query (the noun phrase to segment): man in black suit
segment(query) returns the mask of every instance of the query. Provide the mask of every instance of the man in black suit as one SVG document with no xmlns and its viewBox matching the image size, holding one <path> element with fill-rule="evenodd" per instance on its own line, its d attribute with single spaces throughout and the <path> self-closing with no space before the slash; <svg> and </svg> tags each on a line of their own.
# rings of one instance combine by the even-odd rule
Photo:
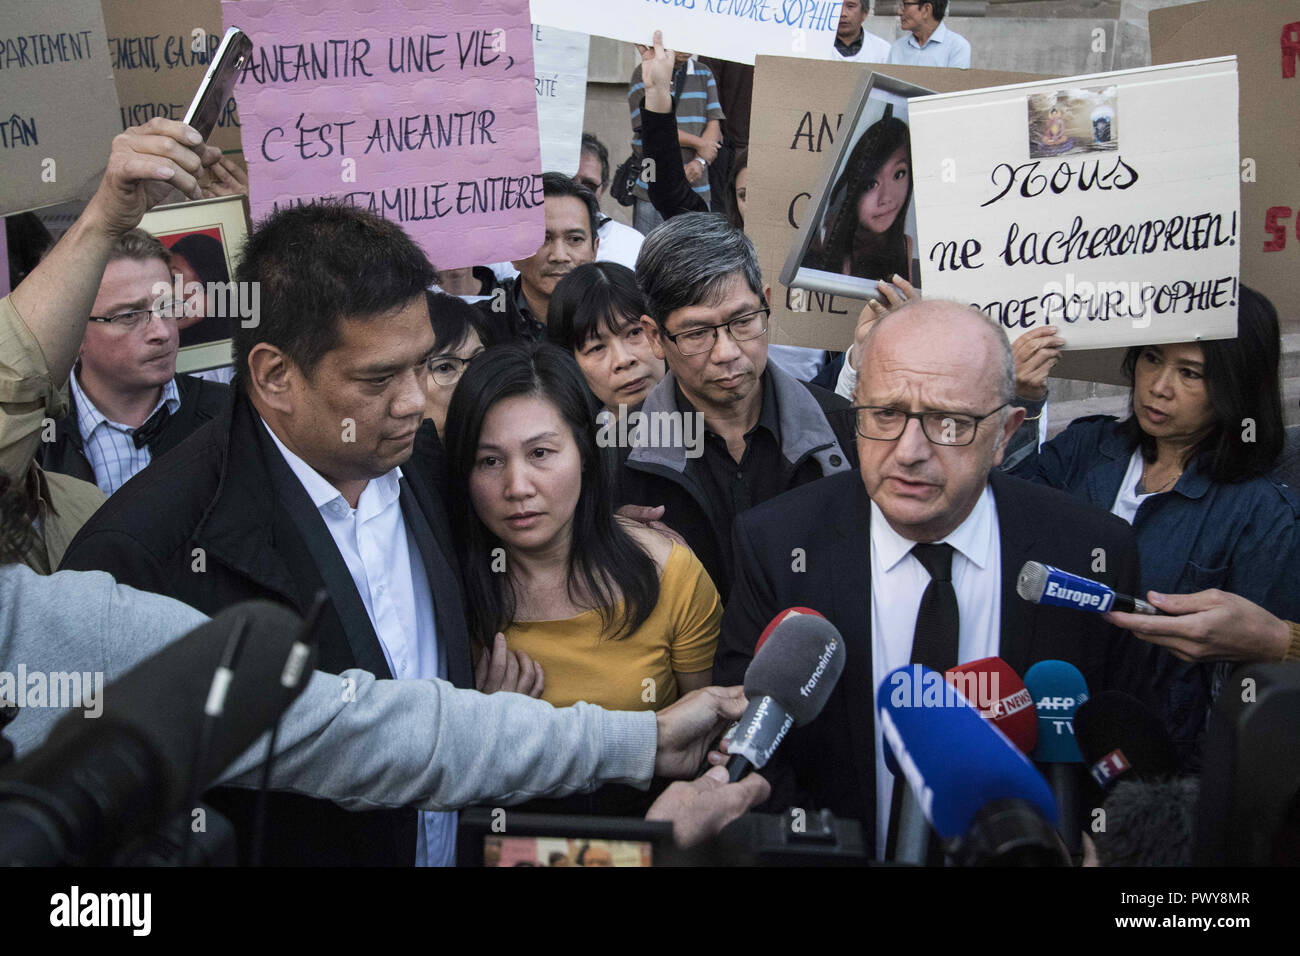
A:
<svg viewBox="0 0 1300 956">
<path fill-rule="evenodd" d="M 892 668 L 918 661 L 941 671 L 961 662 L 999 655 L 1020 675 L 1040 659 L 1061 659 L 1077 665 L 1094 691 L 1123 684 L 1126 635 L 1096 615 L 1026 603 L 1014 591 L 1018 573 L 1025 560 L 1041 561 L 1097 579 L 1129 594 L 1137 590 L 1139 558 L 1130 526 L 1069 496 L 994 472 L 1024 412 L 1008 406 L 1014 394 L 1014 365 L 1007 339 L 983 314 L 948 302 L 913 302 L 880 319 L 865 342 L 855 400 L 860 472 L 835 475 L 789 492 L 740 516 L 734 526 L 735 576 L 714 671 L 721 683 L 741 682 L 763 627 L 784 607 L 807 606 L 824 614 L 842 633 L 847 651 L 845 671 L 819 718 L 791 732 L 765 772 L 774 785 L 771 807 L 823 808 L 862 822 L 866 839 L 883 858 L 894 783 L 884 764 L 874 707 L 877 688 Z"/>
<path fill-rule="evenodd" d="M 328 205 L 285 208 L 267 219 L 250 235 L 236 280 L 260 284 L 261 316 L 254 328 L 235 328 L 235 399 L 228 409 L 112 497 L 71 543 L 63 568 L 109 571 L 118 582 L 174 597 L 210 615 L 242 599 L 268 598 L 305 613 L 321 588 L 332 600 L 318 631 L 320 669 L 333 672 L 358 666 L 382 678 L 445 678 L 464 688 L 473 680 L 458 574 L 444 504 L 428 474 L 402 465 L 411 455 L 424 410 L 426 362 L 434 344 L 424 291 L 437 275 L 423 253 L 396 225 L 349 206 Z M 454 858 L 455 815 L 392 810 L 351 813 L 327 802 L 277 794 L 268 801 L 263 860 L 273 864 L 352 865 L 449 864 Z M 241 860 L 247 860 L 255 793 L 227 789 L 208 796 L 216 808 L 232 818 L 240 839 Z"/>
</svg>

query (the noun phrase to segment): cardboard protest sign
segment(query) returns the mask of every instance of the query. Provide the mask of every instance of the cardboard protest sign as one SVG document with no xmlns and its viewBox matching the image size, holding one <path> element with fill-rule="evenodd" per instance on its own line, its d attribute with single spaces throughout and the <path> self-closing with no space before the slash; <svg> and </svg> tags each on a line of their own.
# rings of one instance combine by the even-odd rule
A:
<svg viewBox="0 0 1300 956">
<path fill-rule="evenodd" d="M 837 294 L 790 289 L 778 282 L 781 269 L 810 209 L 811 201 L 835 148 L 839 128 L 861 78 L 872 71 L 920 87 L 944 92 L 1039 78 L 1030 75 L 999 72 L 866 64 L 759 56 L 756 62 L 749 157 L 745 230 L 755 244 L 765 281 L 773 285 L 770 342 L 842 350 L 851 342 L 856 323 L 865 301 Z"/>
<path fill-rule="evenodd" d="M 1241 280 L 1270 298 L 1285 318 L 1300 316 L 1300 0 L 1216 0 L 1150 12 L 1151 62 L 1166 63 L 1226 55 L 1238 56 L 1240 153 L 1241 249 Z"/>
<path fill-rule="evenodd" d="M 226 24 L 244 29 L 256 47 L 236 90 L 250 179 L 252 216 L 256 221 L 282 205 L 333 196 L 401 224 L 441 269 L 527 257 L 541 244 L 544 219 L 531 30 L 526 0 L 460 0 L 432 11 L 422 0 L 380 0 L 330 7 L 317 0 L 225 0 Z"/>
<path fill-rule="evenodd" d="M 181 121 L 223 36 L 221 0 L 101 0 L 119 105 L 120 129 L 141 125 L 156 115 Z M 207 141 L 227 153 L 241 150 L 238 113 L 232 96 L 219 115 L 217 126 Z"/>
<path fill-rule="evenodd" d="M 927 294 L 977 304 L 1014 337 L 1045 324 L 1057 325 L 1070 350 L 1235 336 L 1240 232 L 1236 123 L 1236 61 L 1224 58 L 913 99 L 910 106 L 916 166 L 917 222 Z"/>
<path fill-rule="evenodd" d="M 542 171 L 558 171 L 571 176 L 576 174 L 580 160 L 581 140 L 585 111 L 589 37 L 585 34 L 534 25 L 533 30 L 533 47 Z"/>
<path fill-rule="evenodd" d="M 665 3 L 642 0 L 602 0 L 598 3 L 584 3 L 573 0 L 531 0 L 533 23 L 637 43 L 648 43 L 656 30 L 661 30 L 666 48 L 752 64 L 758 54 L 819 59 L 838 58 L 833 48 L 841 7 L 841 0 L 669 0 Z"/>
<path fill-rule="evenodd" d="M 88 198 L 97 185 L 117 126 L 118 104 L 113 84 L 103 18 L 98 0 L 67 0 L 58 4 L 32 3 L 27 0 L 0 0 L 0 85 L 5 93 L 0 124 L 0 216 L 81 198 Z"/>
</svg>

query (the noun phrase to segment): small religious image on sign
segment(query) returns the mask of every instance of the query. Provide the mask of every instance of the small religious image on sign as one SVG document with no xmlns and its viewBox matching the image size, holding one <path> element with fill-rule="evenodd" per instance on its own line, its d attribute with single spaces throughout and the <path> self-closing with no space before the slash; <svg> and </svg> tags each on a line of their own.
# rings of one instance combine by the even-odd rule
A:
<svg viewBox="0 0 1300 956">
<path fill-rule="evenodd" d="M 1117 150 L 1119 141 L 1117 118 L 1117 87 L 1112 86 L 1103 88 L 1079 88 L 1032 94 L 1027 97 L 1029 157 L 1034 159 Z"/>
</svg>

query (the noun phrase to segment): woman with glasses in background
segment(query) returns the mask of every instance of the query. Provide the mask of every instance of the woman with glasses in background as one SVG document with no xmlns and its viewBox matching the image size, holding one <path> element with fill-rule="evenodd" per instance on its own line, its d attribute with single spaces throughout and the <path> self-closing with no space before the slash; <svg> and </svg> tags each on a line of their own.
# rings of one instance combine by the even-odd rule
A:
<svg viewBox="0 0 1300 956">
<path fill-rule="evenodd" d="M 444 293 L 428 292 L 426 296 L 435 339 L 434 352 L 428 362 L 427 394 L 425 408 L 425 418 L 433 422 L 439 436 L 446 435 L 446 414 L 454 391 L 469 363 L 495 342 L 491 328 L 478 310 L 458 297 Z"/>
</svg>

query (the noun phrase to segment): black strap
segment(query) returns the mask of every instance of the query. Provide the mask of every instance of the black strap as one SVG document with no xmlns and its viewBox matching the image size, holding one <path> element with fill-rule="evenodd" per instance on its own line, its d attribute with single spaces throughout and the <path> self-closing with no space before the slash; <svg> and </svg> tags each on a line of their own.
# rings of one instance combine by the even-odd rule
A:
<svg viewBox="0 0 1300 956">
<path fill-rule="evenodd" d="M 931 579 L 922 596 L 915 624 L 911 663 L 925 666 L 942 674 L 958 664 L 959 644 L 959 611 L 955 589 L 952 583 L 952 568 L 953 546 L 946 544 L 916 544 L 910 553 L 925 567 Z M 900 774 L 895 777 L 888 826 L 886 857 L 892 860 L 896 853 L 898 821 L 905 782 Z M 927 864 L 942 865 L 942 853 L 937 839 L 932 838 Z"/>
<path fill-rule="evenodd" d="M 167 425 L 172 416 L 165 401 L 150 417 L 147 421 L 133 431 L 132 435 L 135 447 L 140 448 L 153 442 Z"/>
</svg>

